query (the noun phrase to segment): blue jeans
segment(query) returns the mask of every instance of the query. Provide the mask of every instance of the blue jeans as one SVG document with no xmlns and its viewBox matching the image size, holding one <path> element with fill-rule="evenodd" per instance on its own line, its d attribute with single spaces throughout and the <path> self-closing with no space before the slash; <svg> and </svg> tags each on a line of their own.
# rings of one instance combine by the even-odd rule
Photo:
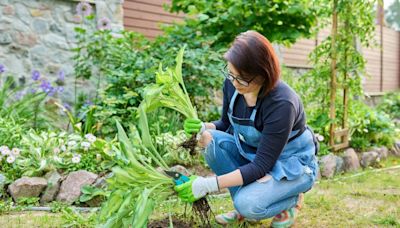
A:
<svg viewBox="0 0 400 228">
<path fill-rule="evenodd" d="M 229 188 L 230 193 L 233 200 L 235 209 L 243 216 L 249 219 L 261 220 L 275 216 L 284 210 L 290 209 L 296 205 L 299 194 L 308 190 L 312 187 L 315 181 L 315 176 L 310 168 L 304 166 L 305 171 L 303 175 L 297 179 L 288 181 L 287 179 L 276 180 L 268 174 L 264 177 L 252 183 L 245 186 L 238 186 Z M 218 175 L 222 175 L 233 171 L 250 162 L 240 154 L 234 140 L 233 136 L 224 132 L 216 130 L 208 130 L 212 136 L 212 140 L 205 150 L 204 155 L 207 162 L 211 169 Z"/>
</svg>

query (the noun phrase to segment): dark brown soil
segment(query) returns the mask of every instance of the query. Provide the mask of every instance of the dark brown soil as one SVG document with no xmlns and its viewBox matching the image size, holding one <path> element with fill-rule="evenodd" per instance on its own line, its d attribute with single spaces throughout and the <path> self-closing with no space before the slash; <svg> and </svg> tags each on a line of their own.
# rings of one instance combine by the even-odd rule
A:
<svg viewBox="0 0 400 228">
<path fill-rule="evenodd" d="M 148 224 L 148 228 L 165 228 L 169 227 L 170 223 L 169 218 L 166 218 L 164 219 L 150 222 L 150 224 Z M 189 228 L 193 227 L 193 225 L 189 223 L 179 219 L 174 218 L 172 219 L 173 223 L 173 226 L 179 228 Z"/>
<path fill-rule="evenodd" d="M 196 154 L 195 151 L 197 144 L 196 134 L 193 134 L 191 138 L 188 140 L 180 144 L 179 146 L 185 148 L 185 149 L 189 149 L 190 153 L 190 155 L 194 155 Z"/>
</svg>

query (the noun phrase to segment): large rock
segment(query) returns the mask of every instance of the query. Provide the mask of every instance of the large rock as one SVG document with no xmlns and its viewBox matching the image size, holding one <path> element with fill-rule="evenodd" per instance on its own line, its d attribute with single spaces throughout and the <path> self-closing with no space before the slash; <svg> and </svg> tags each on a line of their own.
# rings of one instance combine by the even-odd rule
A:
<svg viewBox="0 0 400 228">
<path fill-rule="evenodd" d="M 47 183 L 46 179 L 38 177 L 23 177 L 19 179 L 18 179 L 8 187 L 8 191 L 16 202 L 18 198 L 25 197 L 38 197 L 47 185 Z"/>
<path fill-rule="evenodd" d="M 400 157 L 400 141 L 396 141 L 394 145 L 393 149 L 390 150 L 390 152 L 393 156 Z"/>
<path fill-rule="evenodd" d="M 60 183 L 62 178 L 60 174 L 56 171 L 53 171 L 46 174 L 45 177 L 47 180 L 47 185 L 46 189 L 42 195 L 40 201 L 41 205 L 42 204 L 48 203 L 54 200 L 60 188 Z"/>
<path fill-rule="evenodd" d="M 380 160 L 383 160 L 387 158 L 389 153 L 388 147 L 387 149 L 385 146 L 381 146 L 383 147 L 375 148 L 374 151 L 376 151 L 379 155 Z"/>
<path fill-rule="evenodd" d="M 375 151 L 368 151 L 370 152 L 366 152 L 362 153 L 361 161 L 361 165 L 364 169 L 365 168 L 369 166 L 373 166 L 377 164 L 380 160 L 379 153 Z"/>
<path fill-rule="evenodd" d="M 93 173 L 87 171 L 83 171 L 82 170 L 74 172 L 73 172 L 68 175 L 66 179 L 62 182 L 60 190 L 56 198 L 57 201 L 65 202 L 66 203 L 71 204 L 77 200 L 78 200 L 81 194 L 81 188 L 85 185 L 90 185 L 97 179 L 97 175 Z"/>
<path fill-rule="evenodd" d="M 336 166 L 335 173 L 338 174 L 344 172 L 344 159 L 342 157 L 336 156 Z"/>
<path fill-rule="evenodd" d="M 332 154 L 329 154 L 322 157 L 319 162 L 320 162 L 320 166 L 321 176 L 324 177 L 330 178 L 334 176 L 336 168 L 336 156 Z"/>
<path fill-rule="evenodd" d="M 353 148 L 350 148 L 346 149 L 343 156 L 344 164 L 344 171 L 355 171 L 360 168 L 360 164 L 359 159 L 356 152 L 355 152 Z"/>
</svg>

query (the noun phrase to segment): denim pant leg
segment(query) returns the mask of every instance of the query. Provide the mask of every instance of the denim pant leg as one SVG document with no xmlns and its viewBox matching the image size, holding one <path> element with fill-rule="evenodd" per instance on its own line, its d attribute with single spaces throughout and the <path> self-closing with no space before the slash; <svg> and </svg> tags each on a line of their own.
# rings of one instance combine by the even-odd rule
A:
<svg viewBox="0 0 400 228">
<path fill-rule="evenodd" d="M 240 154 L 235 142 L 234 137 L 230 134 L 221 131 L 215 130 L 206 130 L 212 134 L 212 140 L 205 149 L 204 154 L 206 160 L 211 169 L 218 175 L 222 175 L 231 172 L 235 170 L 239 167 L 250 162 Z M 232 196 L 234 196 L 236 192 L 240 187 L 240 186 L 228 188 Z"/>
<path fill-rule="evenodd" d="M 271 177 L 269 180 L 263 181 L 259 180 L 254 182 L 239 189 L 234 197 L 234 205 L 236 209 L 240 214 L 249 219 L 261 220 L 275 216 L 284 210 L 286 210 L 295 206 L 297 202 L 299 194 L 310 189 L 315 182 L 315 178 L 310 169 L 310 171 L 305 172 L 302 176 L 294 180 L 287 181 L 289 180 L 284 179 L 277 181 Z"/>
</svg>

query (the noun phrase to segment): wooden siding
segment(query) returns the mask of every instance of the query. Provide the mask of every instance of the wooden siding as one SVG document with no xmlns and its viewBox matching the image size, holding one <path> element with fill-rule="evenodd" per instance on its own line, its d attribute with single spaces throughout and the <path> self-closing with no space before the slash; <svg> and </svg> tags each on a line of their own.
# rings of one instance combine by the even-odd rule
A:
<svg viewBox="0 0 400 228">
<path fill-rule="evenodd" d="M 381 53 L 379 47 L 363 48 L 361 50 L 367 62 L 366 67 L 367 75 L 363 81 L 364 90 L 370 94 L 377 93 L 384 91 L 388 91 L 399 90 L 400 86 L 400 33 L 385 27 L 383 29 L 383 63 L 381 67 Z M 124 25 L 126 29 L 142 33 L 147 37 L 151 39 L 162 33 L 158 26 L 161 24 L 170 24 L 174 22 L 182 21 L 184 14 L 172 14 L 163 10 L 163 4 L 168 4 L 172 0 L 125 0 L 123 7 L 124 9 Z M 314 39 L 301 39 L 289 48 L 284 47 L 280 48 L 283 64 L 289 67 L 300 68 L 310 68 L 312 67 L 308 61 L 308 55 L 315 47 L 318 44 L 330 34 L 330 28 L 322 30 Z M 376 26 L 376 41 L 380 46 L 380 25 Z M 381 81 L 381 75 L 383 78 Z"/>
</svg>

